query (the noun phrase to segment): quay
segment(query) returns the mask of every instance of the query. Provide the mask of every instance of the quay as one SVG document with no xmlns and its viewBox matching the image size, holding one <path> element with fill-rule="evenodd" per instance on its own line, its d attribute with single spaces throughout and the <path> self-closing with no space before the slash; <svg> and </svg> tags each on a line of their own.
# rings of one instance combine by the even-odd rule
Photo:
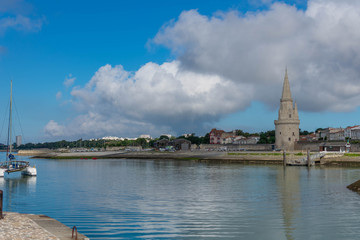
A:
<svg viewBox="0 0 360 240">
<path fill-rule="evenodd" d="M 213 151 L 193 150 L 191 151 L 161 152 L 157 151 L 113 151 L 91 152 L 55 152 L 57 151 L 40 152 L 29 154 L 34 158 L 57 159 L 91 159 L 95 160 L 100 159 L 137 159 L 160 160 L 187 160 L 214 163 L 231 163 L 254 164 L 283 164 L 283 153 L 275 151 L 238 151 L 234 152 L 226 151 Z M 330 166 L 360 167 L 360 153 L 352 153 L 348 154 L 343 152 L 327 152 L 325 156 L 317 161 L 315 165 Z M 306 151 L 294 151 L 286 153 L 286 159 L 292 161 L 306 157 L 307 153 Z M 311 152 L 310 155 L 318 154 L 318 152 Z"/>
<path fill-rule="evenodd" d="M 56 220 L 45 215 L 23 214 L 11 212 L 2 212 L 3 218 L 4 219 L 0 219 L 0 240 L 26 240 L 30 239 L 43 240 L 69 240 L 73 239 L 84 240 L 90 239 L 78 232 L 73 230 Z"/>
</svg>

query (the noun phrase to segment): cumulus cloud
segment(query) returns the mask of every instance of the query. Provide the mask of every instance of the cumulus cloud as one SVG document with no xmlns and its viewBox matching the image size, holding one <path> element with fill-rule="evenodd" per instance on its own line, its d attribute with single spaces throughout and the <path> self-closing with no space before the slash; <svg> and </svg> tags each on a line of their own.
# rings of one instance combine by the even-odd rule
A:
<svg viewBox="0 0 360 240">
<path fill-rule="evenodd" d="M 67 76 L 66 77 L 63 84 L 67 87 L 69 87 L 73 85 L 76 79 L 76 78 L 71 75 L 73 74 L 70 74 Z"/>
<path fill-rule="evenodd" d="M 64 136 L 64 133 L 66 129 L 65 127 L 60 125 L 56 122 L 54 120 L 50 120 L 44 128 L 45 131 L 47 135 L 53 137 L 57 137 Z"/>
<path fill-rule="evenodd" d="M 215 73 L 230 79 L 235 83 L 249 83 L 256 87 L 256 96 L 254 100 L 262 101 L 274 108 L 278 105 L 279 93 L 285 66 L 288 66 L 293 95 L 298 102 L 300 110 L 313 111 L 329 110 L 334 111 L 347 111 L 355 109 L 358 105 L 360 96 L 358 92 L 360 71 L 360 49 L 358 45 L 360 38 L 360 33 L 357 29 L 357 25 L 360 21 L 360 3 L 351 1 L 330 1 L 314 0 L 308 2 L 308 7 L 306 11 L 299 10 L 292 6 L 276 3 L 271 6 L 270 10 L 242 15 L 235 11 L 218 14 L 211 17 L 203 16 L 194 10 L 184 12 L 180 15 L 178 20 L 164 26 L 154 39 L 154 43 L 166 46 L 178 55 L 183 67 L 195 71 Z"/>
<path fill-rule="evenodd" d="M 75 134 L 83 133 L 92 134 L 113 134 L 138 135 L 150 129 L 158 134 L 165 132 L 175 133 L 179 131 L 193 130 L 199 127 L 199 123 L 213 119 L 219 119 L 221 115 L 241 109 L 245 109 L 251 103 L 252 93 L 251 87 L 246 84 L 235 84 L 227 79 L 213 74 L 197 73 L 180 68 L 180 62 L 174 61 L 160 65 L 149 62 L 134 73 L 126 72 L 121 65 L 115 66 L 105 65 L 98 70 L 88 84 L 82 88 L 76 87 L 72 89 L 73 103 L 82 114 L 72 124 L 75 130 L 70 133 Z M 173 126 L 177 126 L 176 132 Z M 49 135 L 54 136 L 50 131 Z"/>
<path fill-rule="evenodd" d="M 135 72 L 128 72 L 121 66 L 106 65 L 100 68 L 86 86 L 72 88 L 73 104 L 82 115 L 66 126 L 73 129 L 72 133 L 109 133 L 122 135 L 131 133 L 154 132 L 158 130 L 159 134 L 168 131 L 179 133 L 196 131 L 202 128 L 204 123 L 216 121 L 227 114 L 246 109 L 254 101 L 260 101 L 275 110 L 279 106 L 285 66 L 288 66 L 289 76 L 292 92 L 300 110 L 307 111 L 352 111 L 360 105 L 360 46 L 360 32 L 356 29 L 360 19 L 360 2 L 327 0 L 308 0 L 307 10 L 300 10 L 295 7 L 281 3 L 273 3 L 268 10 L 243 14 L 236 11 L 218 12 L 210 17 L 199 14 L 196 10 L 184 11 L 177 19 L 165 24 L 153 39 L 152 44 L 165 46 L 173 52 L 176 60 L 162 64 L 148 63 Z"/>
</svg>

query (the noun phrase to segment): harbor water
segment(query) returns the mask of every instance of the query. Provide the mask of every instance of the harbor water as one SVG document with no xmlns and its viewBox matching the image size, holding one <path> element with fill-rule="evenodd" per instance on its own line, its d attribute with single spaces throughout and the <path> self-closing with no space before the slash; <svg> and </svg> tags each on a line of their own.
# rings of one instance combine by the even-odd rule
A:
<svg viewBox="0 0 360 240">
<path fill-rule="evenodd" d="M 360 179 L 360 168 L 323 168 L 287 167 L 272 165 L 257 165 L 202 163 L 192 161 L 156 160 L 132 160 L 87 159 L 69 160 L 31 159 L 31 165 L 36 164 L 38 177 L 23 177 L 18 173 L 7 175 L 0 179 L 0 187 L 4 192 L 4 211 L 47 215 L 60 221 L 70 227 L 76 226 L 78 231 L 92 239 L 252 239 L 357 239 L 360 234 L 360 194 L 348 190 L 346 186 Z"/>
</svg>

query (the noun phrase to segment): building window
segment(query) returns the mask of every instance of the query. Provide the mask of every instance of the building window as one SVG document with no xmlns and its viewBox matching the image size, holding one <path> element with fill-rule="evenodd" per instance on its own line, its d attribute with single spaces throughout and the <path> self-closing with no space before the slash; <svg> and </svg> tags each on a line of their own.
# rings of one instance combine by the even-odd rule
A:
<svg viewBox="0 0 360 240">
<path fill-rule="evenodd" d="M 294 131 L 293 134 L 292 132 L 293 136 L 295 136 Z"/>
<path fill-rule="evenodd" d="M 289 141 L 291 141 L 291 138 L 289 138 Z"/>
<path fill-rule="evenodd" d="M 280 134 L 281 136 L 281 131 Z"/>
<path fill-rule="evenodd" d="M 289 114 L 289 118 L 291 118 L 291 114 Z"/>
</svg>

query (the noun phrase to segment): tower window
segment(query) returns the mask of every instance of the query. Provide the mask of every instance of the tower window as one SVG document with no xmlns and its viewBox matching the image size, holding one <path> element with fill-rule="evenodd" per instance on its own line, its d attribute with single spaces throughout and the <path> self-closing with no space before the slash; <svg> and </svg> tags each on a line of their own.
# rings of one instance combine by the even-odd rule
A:
<svg viewBox="0 0 360 240">
<path fill-rule="evenodd" d="M 289 138 L 289 141 L 291 141 L 291 138 Z"/>
<path fill-rule="evenodd" d="M 291 114 L 289 114 L 289 118 L 291 118 Z"/>
<path fill-rule="evenodd" d="M 281 136 L 281 131 L 280 134 Z"/>
<path fill-rule="evenodd" d="M 293 136 L 295 136 L 294 131 L 293 134 L 292 132 Z"/>
</svg>

